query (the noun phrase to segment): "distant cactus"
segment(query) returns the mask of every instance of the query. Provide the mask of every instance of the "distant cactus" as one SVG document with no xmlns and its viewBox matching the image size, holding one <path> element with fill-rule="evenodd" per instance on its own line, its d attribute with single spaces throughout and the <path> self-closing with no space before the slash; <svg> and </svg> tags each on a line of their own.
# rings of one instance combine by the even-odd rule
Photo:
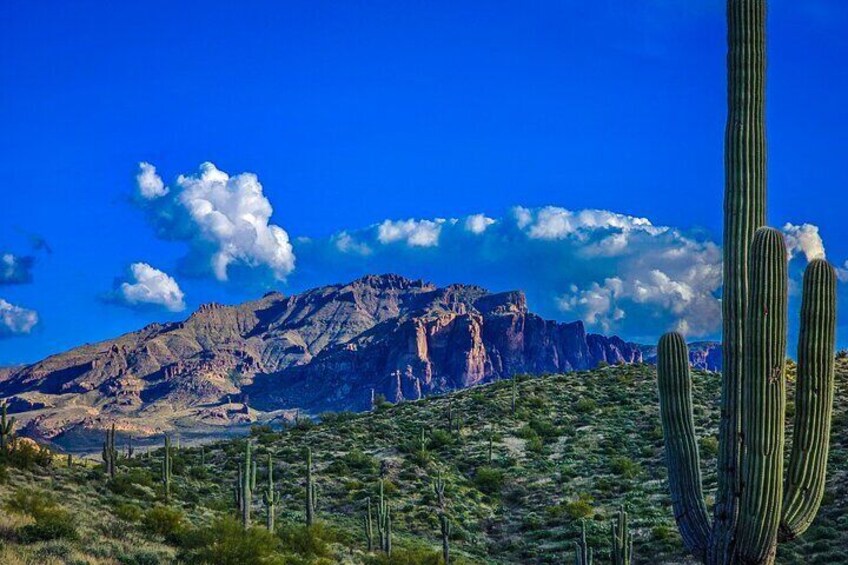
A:
<svg viewBox="0 0 848 565">
<path fill-rule="evenodd" d="M 269 531 L 273 532 L 275 528 L 276 505 L 279 504 L 281 497 L 279 492 L 275 490 L 273 479 L 273 461 L 272 456 L 269 452 L 268 457 L 268 469 L 267 473 L 268 479 L 268 483 L 266 488 L 263 493 L 263 501 L 266 507 L 267 517 L 266 525 Z"/>
<path fill-rule="evenodd" d="M 582 521 L 581 526 L 582 530 L 580 540 L 575 543 L 575 565 L 592 565 L 593 561 L 593 551 L 589 546 L 587 542 L 586 529 L 585 521 Z"/>
<path fill-rule="evenodd" d="M 442 539 L 442 546 L 443 560 L 445 565 L 450 565 L 450 546 L 451 524 L 445 512 L 440 512 L 440 528 Z"/>
<path fill-rule="evenodd" d="M 312 452 L 311 447 L 307 447 L 305 455 L 306 459 L 306 491 L 305 495 L 306 499 L 306 526 L 312 526 L 315 522 L 315 510 L 317 498 L 317 494 L 314 481 L 312 467 Z"/>
<path fill-rule="evenodd" d="M 439 470 L 436 477 L 433 481 L 432 485 L 434 493 L 436 496 L 439 507 L 443 509 L 445 506 L 445 488 L 446 484 L 442 475 L 441 469 Z"/>
<path fill-rule="evenodd" d="M 115 478 L 118 452 L 115 446 L 115 438 L 116 434 L 114 422 L 106 433 L 106 438 L 103 444 L 101 456 L 104 463 L 104 470 L 111 478 Z"/>
<path fill-rule="evenodd" d="M 514 415 L 516 411 L 517 395 L 517 374 L 513 374 L 511 381 L 511 413 Z"/>
<path fill-rule="evenodd" d="M 70 468 L 73 466 L 73 457 L 71 453 L 67 453 L 67 467 Z"/>
<path fill-rule="evenodd" d="M 391 556 L 392 544 L 391 519 L 391 514 L 390 507 L 384 495 L 384 487 L 383 480 L 379 480 L 379 501 L 377 507 L 377 523 L 378 535 L 380 543 L 380 548 L 387 556 Z"/>
<path fill-rule="evenodd" d="M 425 453 L 427 444 L 426 441 L 425 429 L 422 427 L 420 432 L 419 449 L 420 453 Z"/>
<path fill-rule="evenodd" d="M 0 452 L 5 453 L 7 452 L 14 436 L 14 429 L 16 421 L 16 417 L 8 418 L 7 420 L 7 405 L 5 401 L 0 406 Z"/>
<path fill-rule="evenodd" d="M 372 517 L 371 498 L 369 497 L 366 499 L 367 509 L 366 513 L 364 517 L 364 531 L 366 539 L 367 545 L 367 551 L 369 552 L 373 551 L 373 532 Z"/>
<path fill-rule="evenodd" d="M 612 561 L 613 565 L 630 565 L 632 560 L 633 544 L 633 539 L 629 529 L 627 514 L 622 506 L 618 512 L 616 521 L 612 522 L 611 527 L 612 555 Z"/>
<path fill-rule="evenodd" d="M 165 438 L 163 458 L 161 466 L 161 481 L 163 485 L 164 494 L 166 502 L 170 500 L 172 471 L 172 461 L 170 437 L 166 435 Z"/>
<path fill-rule="evenodd" d="M 246 529 L 250 527 L 251 521 L 252 490 L 252 484 L 255 484 L 255 479 L 251 478 L 255 469 L 254 464 L 251 458 L 251 446 L 250 441 L 246 441 L 245 448 L 244 460 L 239 466 L 239 480 L 237 498 L 241 515 L 242 526 Z"/>
<path fill-rule="evenodd" d="M 134 455 L 135 449 L 132 442 L 132 436 L 129 436 L 128 439 L 126 446 L 126 458 L 128 459 L 132 459 Z"/>
<path fill-rule="evenodd" d="M 836 271 L 823 259 L 811 260 L 804 275 L 793 442 L 788 472 L 784 482 L 785 363 L 787 335 L 787 253 L 782 233 L 766 226 L 766 149 L 764 113 L 766 54 L 765 30 L 766 0 L 727 0 L 728 43 L 728 114 L 725 142 L 725 189 L 722 404 L 719 431 L 718 486 L 711 524 L 704 501 L 697 443 L 694 431 L 688 351 L 680 334 L 663 335 L 658 352 L 659 393 L 669 479 L 675 515 L 685 548 L 709 565 L 766 565 L 774 563 L 778 542 L 798 537 L 809 527 L 819 508 L 824 488 L 833 399 L 836 304 Z"/>
<path fill-rule="evenodd" d="M 490 429 L 488 436 L 488 465 L 491 467 L 493 463 L 493 448 L 494 434 Z"/>
</svg>

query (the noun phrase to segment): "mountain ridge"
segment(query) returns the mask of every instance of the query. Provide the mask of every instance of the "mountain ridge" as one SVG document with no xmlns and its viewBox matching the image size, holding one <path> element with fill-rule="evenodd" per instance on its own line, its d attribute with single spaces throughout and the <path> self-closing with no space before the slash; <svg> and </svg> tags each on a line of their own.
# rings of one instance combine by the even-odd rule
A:
<svg viewBox="0 0 848 565">
<path fill-rule="evenodd" d="M 0 397 L 8 400 L 10 411 L 16 413 L 26 435 L 71 447 L 81 435 L 92 434 L 114 422 L 123 434 L 144 437 L 180 428 L 201 435 L 222 433 L 226 428 L 293 417 L 293 413 L 368 409 L 378 394 L 398 403 L 526 373 L 537 374 L 590 369 L 601 363 L 640 363 L 651 350 L 619 338 L 587 333 L 582 322 L 563 323 L 545 319 L 529 311 L 523 291 L 492 292 L 475 285 L 454 284 L 443 287 L 397 275 L 366 275 L 351 282 L 323 286 L 290 296 L 274 291 L 258 299 L 235 305 L 205 304 L 181 322 L 154 323 L 112 339 L 77 347 L 33 364 L 9 370 L 0 381 Z"/>
</svg>

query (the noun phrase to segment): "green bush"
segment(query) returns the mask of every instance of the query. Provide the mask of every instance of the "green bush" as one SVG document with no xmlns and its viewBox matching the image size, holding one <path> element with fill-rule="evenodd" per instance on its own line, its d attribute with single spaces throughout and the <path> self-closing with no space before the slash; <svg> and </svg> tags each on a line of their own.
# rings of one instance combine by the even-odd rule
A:
<svg viewBox="0 0 848 565">
<path fill-rule="evenodd" d="M 611 469 L 613 473 L 627 479 L 633 479 L 640 475 L 642 471 L 641 467 L 638 463 L 627 457 L 621 456 L 617 456 L 612 459 L 611 464 Z"/>
<path fill-rule="evenodd" d="M 76 526 L 71 514 L 58 505 L 52 495 L 44 491 L 28 488 L 18 488 L 4 505 L 7 511 L 28 515 L 34 519 L 34 523 L 22 527 L 19 532 L 20 539 L 25 543 L 63 539 L 72 539 L 76 537 Z"/>
<path fill-rule="evenodd" d="M 582 398 L 576 402 L 575 407 L 575 411 L 580 414 L 587 414 L 593 412 L 597 409 L 597 403 L 594 399 L 590 398 Z"/>
<path fill-rule="evenodd" d="M 481 467 L 477 469 L 474 478 L 474 483 L 478 490 L 484 493 L 491 495 L 499 493 L 503 487 L 504 483 L 504 475 L 501 470 L 490 467 Z"/>
<path fill-rule="evenodd" d="M 594 513 L 593 500 L 588 494 L 581 494 L 577 500 L 569 501 L 565 506 L 565 513 L 573 520 L 577 520 L 591 517 Z"/>
<path fill-rule="evenodd" d="M 147 510 L 144 515 L 142 522 L 145 529 L 150 533 L 162 536 L 169 541 L 177 541 L 185 528 L 185 520 L 183 512 L 178 509 L 160 505 L 157 505 Z"/>
<path fill-rule="evenodd" d="M 130 503 L 121 503 L 116 505 L 113 510 L 113 514 L 117 517 L 128 522 L 137 522 L 141 521 L 144 515 L 143 511 L 138 505 Z"/>
<path fill-rule="evenodd" d="M 239 521 L 231 517 L 224 517 L 217 520 L 207 527 L 190 531 L 183 536 L 183 553 L 181 557 L 186 563 L 217 565 L 242 565 L 246 564 L 267 565 L 283 565 L 287 562 L 280 553 L 280 542 L 273 534 L 260 527 L 252 527 L 244 530 Z"/>
<path fill-rule="evenodd" d="M 279 528 L 277 533 L 285 550 L 310 559 L 327 558 L 331 556 L 330 544 L 336 541 L 336 535 L 319 521 L 311 526 L 300 525 L 287 525 Z"/>
</svg>

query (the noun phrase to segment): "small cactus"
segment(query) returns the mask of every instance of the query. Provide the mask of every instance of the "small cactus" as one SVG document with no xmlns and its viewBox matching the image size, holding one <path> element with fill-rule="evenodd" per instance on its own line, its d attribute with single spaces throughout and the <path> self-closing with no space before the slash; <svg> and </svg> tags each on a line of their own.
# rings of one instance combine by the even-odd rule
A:
<svg viewBox="0 0 848 565">
<path fill-rule="evenodd" d="M 367 545 L 367 551 L 369 552 L 373 551 L 373 532 L 372 517 L 371 498 L 369 497 L 366 499 L 367 509 L 366 513 L 364 517 L 364 529 Z"/>
<path fill-rule="evenodd" d="M 587 542 L 585 521 L 582 521 L 581 528 L 582 528 L 580 540 L 575 543 L 575 565 L 592 565 L 593 561 L 593 550 L 589 546 Z"/>
<path fill-rule="evenodd" d="M 5 401 L 0 406 L 0 451 L 6 453 L 14 436 L 14 429 L 16 421 L 16 417 L 7 418 L 7 405 Z"/>
<path fill-rule="evenodd" d="M 172 469 L 171 444 L 170 437 L 166 435 L 164 449 L 163 458 L 161 468 L 161 481 L 163 485 L 165 500 L 168 501 L 170 500 L 171 487 Z"/>
<path fill-rule="evenodd" d="M 623 507 L 621 507 L 618 512 L 616 521 L 612 522 L 611 527 L 612 555 L 612 559 L 613 565 L 630 565 L 632 560 L 633 540 L 632 535 L 629 530 L 628 521 L 628 516 Z"/>
<path fill-rule="evenodd" d="M 281 497 L 279 492 L 275 490 L 273 479 L 273 461 L 272 456 L 269 452 L 268 457 L 268 483 L 266 488 L 263 493 L 263 501 L 266 507 L 267 513 L 267 519 L 266 523 L 268 531 L 273 532 L 275 528 L 276 505 L 279 504 Z"/>
<path fill-rule="evenodd" d="M 101 456 L 104 463 L 104 471 L 112 478 L 114 478 L 116 474 L 116 465 L 118 456 L 118 452 L 115 446 L 115 437 L 116 435 L 114 422 L 110 428 L 106 433 L 106 438 L 103 444 Z"/>
<path fill-rule="evenodd" d="M 314 481 L 312 469 L 312 452 L 311 447 L 307 447 L 306 452 L 306 526 L 312 526 L 315 521 L 315 508 L 317 500 L 317 494 Z"/>
</svg>

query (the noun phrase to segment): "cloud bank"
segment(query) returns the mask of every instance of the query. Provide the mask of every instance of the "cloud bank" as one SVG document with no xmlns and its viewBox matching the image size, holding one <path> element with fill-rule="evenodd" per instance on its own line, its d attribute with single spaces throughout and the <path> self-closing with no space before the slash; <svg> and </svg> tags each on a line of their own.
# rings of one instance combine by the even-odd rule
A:
<svg viewBox="0 0 848 565">
<path fill-rule="evenodd" d="M 173 277 L 145 263 L 139 262 L 131 265 L 130 269 L 132 278 L 131 282 L 122 282 L 117 293 L 119 302 L 131 307 L 142 306 L 159 306 L 173 312 L 178 312 L 185 309 L 184 294 Z"/>
<path fill-rule="evenodd" d="M 298 255 L 311 272 L 325 274 L 321 282 L 338 281 L 370 272 L 397 272 L 416 278 L 426 278 L 440 283 L 467 282 L 482 284 L 496 290 L 525 289 L 533 309 L 548 317 L 584 320 L 591 330 L 619 333 L 635 340 L 651 341 L 666 330 L 679 330 L 691 338 L 717 337 L 721 326 L 722 255 L 720 247 L 710 240 L 667 226 L 654 225 L 649 219 L 602 210 L 574 211 L 559 207 L 526 208 L 519 206 L 497 219 L 478 213 L 460 218 L 386 220 L 361 230 L 344 230 L 324 240 L 311 240 L 298 243 Z M 825 255 L 817 226 L 787 224 L 784 228 L 787 238 L 787 252 L 799 262 Z M 796 274 L 802 265 L 793 263 Z"/>
<path fill-rule="evenodd" d="M 252 270 L 264 270 L 277 280 L 284 280 L 294 270 L 295 257 L 287 232 L 270 221 L 273 210 L 256 175 L 251 173 L 242 173 L 232 177 L 211 163 L 202 163 L 197 174 L 180 175 L 173 186 L 167 188 L 150 163 L 140 163 L 137 178 L 138 187 L 137 202 L 148 211 L 150 221 L 161 238 L 188 242 L 191 251 L 184 261 L 183 268 L 193 274 L 211 273 L 219 282 L 229 280 L 231 268 L 237 266 Z"/>
<path fill-rule="evenodd" d="M 12 304 L 1 298 L 0 299 L 0 338 L 6 338 L 21 335 L 29 334 L 37 324 L 39 319 L 37 312 L 18 306 Z"/>
</svg>

